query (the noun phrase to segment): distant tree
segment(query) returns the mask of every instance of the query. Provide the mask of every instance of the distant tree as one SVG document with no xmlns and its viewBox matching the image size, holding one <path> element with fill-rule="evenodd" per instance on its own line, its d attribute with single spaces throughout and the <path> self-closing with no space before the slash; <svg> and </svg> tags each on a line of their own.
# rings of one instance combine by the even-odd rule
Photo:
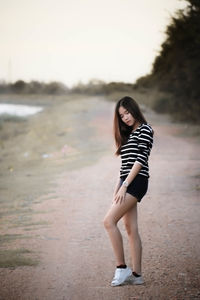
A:
<svg viewBox="0 0 200 300">
<path fill-rule="evenodd" d="M 9 85 L 4 81 L 6 80 L 1 80 L 0 83 L 0 93 L 7 93 L 9 90 Z"/>
<path fill-rule="evenodd" d="M 70 90 L 72 91 L 70 92 L 75 93 L 91 95 L 106 95 L 110 94 L 114 92 L 128 92 L 126 93 L 133 91 L 133 84 L 130 84 L 122 82 L 115 82 L 105 83 L 104 81 L 96 79 L 91 79 L 88 84 L 83 84 L 80 82 Z"/>
<path fill-rule="evenodd" d="M 54 81 L 46 84 L 44 89 L 44 93 L 51 94 L 59 94 L 66 93 L 68 89 L 64 84 L 56 81 Z"/>
<path fill-rule="evenodd" d="M 28 93 L 33 94 L 38 94 L 43 93 L 44 85 L 43 83 L 36 81 L 32 80 L 34 81 L 31 81 L 28 85 Z"/>
<path fill-rule="evenodd" d="M 23 80 L 19 80 L 15 82 L 16 83 L 11 84 L 11 90 L 16 93 L 24 93 L 26 89 L 27 85 L 26 82 L 23 81 Z"/>
<path fill-rule="evenodd" d="M 153 75 L 149 74 L 148 75 L 140 77 L 141 78 L 138 78 L 134 84 L 134 88 L 137 89 L 142 87 L 143 88 L 151 88 L 152 84 L 152 76 Z"/>
</svg>

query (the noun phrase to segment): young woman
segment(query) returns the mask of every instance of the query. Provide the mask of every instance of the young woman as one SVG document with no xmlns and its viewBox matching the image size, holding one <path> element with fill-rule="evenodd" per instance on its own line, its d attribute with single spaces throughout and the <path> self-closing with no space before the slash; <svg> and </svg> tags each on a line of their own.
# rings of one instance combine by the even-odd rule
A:
<svg viewBox="0 0 200 300">
<path fill-rule="evenodd" d="M 153 142 L 153 131 L 150 125 L 148 124 L 135 100 L 127 96 L 119 100 L 116 106 L 114 120 L 114 135 L 117 148 L 116 155 L 121 155 L 121 162 L 120 175 L 115 188 L 113 202 L 104 219 L 104 225 L 107 231 L 111 241 L 115 256 L 117 265 L 114 277 L 111 284 L 113 286 L 121 285 L 129 281 L 133 284 L 143 284 L 144 282 L 141 271 L 142 246 L 140 236 L 138 232 L 137 215 L 137 203 L 140 202 L 147 191 L 149 174 L 148 161 Z M 123 243 L 122 236 L 117 226 L 118 222 L 122 217 L 125 225 L 129 240 L 133 269 L 133 273 L 130 268 L 126 266 L 124 254 Z"/>
</svg>

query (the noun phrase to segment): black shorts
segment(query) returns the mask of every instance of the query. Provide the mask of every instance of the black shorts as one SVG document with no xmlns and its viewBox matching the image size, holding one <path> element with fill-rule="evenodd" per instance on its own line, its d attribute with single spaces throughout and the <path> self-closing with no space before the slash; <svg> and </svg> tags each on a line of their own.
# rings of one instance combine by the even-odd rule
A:
<svg viewBox="0 0 200 300">
<path fill-rule="evenodd" d="M 143 198 L 147 191 L 148 187 L 148 177 L 138 174 L 129 185 L 127 189 L 127 193 L 128 193 L 137 198 L 138 202 L 140 202 L 142 198 Z M 128 176 L 124 176 L 120 178 L 120 186 L 121 186 L 123 182 L 126 178 Z"/>
</svg>

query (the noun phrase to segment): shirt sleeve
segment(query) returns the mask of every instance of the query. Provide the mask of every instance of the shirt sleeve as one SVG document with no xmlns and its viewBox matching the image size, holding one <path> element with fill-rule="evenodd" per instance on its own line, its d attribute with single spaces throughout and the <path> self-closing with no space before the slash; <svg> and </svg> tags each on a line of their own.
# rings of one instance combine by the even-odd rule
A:
<svg viewBox="0 0 200 300">
<path fill-rule="evenodd" d="M 148 125 L 144 125 L 140 130 L 140 132 L 138 136 L 138 154 L 136 160 L 137 162 L 143 166 L 146 164 L 147 164 L 149 155 L 152 147 L 153 141 L 153 132 L 152 128 Z"/>
</svg>

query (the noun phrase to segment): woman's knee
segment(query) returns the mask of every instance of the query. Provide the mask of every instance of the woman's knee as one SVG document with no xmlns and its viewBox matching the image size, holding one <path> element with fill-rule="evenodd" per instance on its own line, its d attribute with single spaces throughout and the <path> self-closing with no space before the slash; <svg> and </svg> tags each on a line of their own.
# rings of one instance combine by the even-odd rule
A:
<svg viewBox="0 0 200 300">
<path fill-rule="evenodd" d="M 110 216 L 106 216 L 103 221 L 104 226 L 106 230 L 108 230 L 112 228 L 112 227 L 116 225 L 112 218 Z"/>
</svg>

